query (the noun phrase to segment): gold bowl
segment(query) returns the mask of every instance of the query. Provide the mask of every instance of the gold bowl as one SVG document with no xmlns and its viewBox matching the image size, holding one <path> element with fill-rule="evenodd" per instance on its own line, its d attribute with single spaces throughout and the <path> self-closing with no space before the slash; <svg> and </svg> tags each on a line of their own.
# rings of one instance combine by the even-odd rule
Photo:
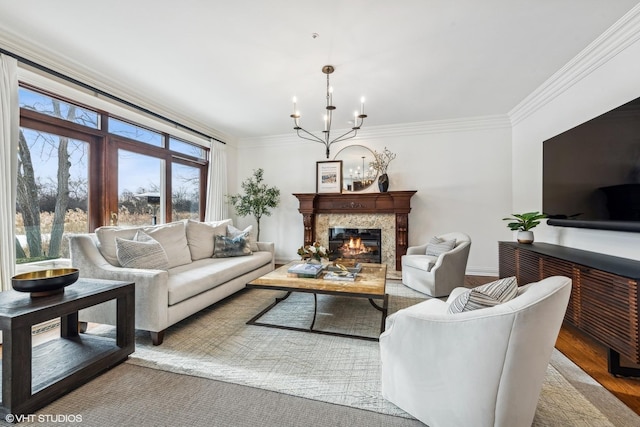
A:
<svg viewBox="0 0 640 427">
<path fill-rule="evenodd" d="M 12 278 L 12 285 L 15 290 L 21 292 L 30 292 L 32 297 L 37 296 L 45 296 L 63 292 L 65 287 L 74 283 L 78 280 L 79 274 L 79 270 L 74 268 L 59 268 L 57 269 L 52 269 L 29 272 L 17 275 Z"/>
</svg>

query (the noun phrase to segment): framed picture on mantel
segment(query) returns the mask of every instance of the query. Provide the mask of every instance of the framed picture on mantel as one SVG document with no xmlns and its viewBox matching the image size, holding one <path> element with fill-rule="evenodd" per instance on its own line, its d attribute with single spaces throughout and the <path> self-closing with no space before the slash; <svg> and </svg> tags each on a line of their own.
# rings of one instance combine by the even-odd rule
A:
<svg viewBox="0 0 640 427">
<path fill-rule="evenodd" d="M 342 189 L 342 161 L 333 161 L 318 161 L 316 169 L 316 193 L 341 193 Z"/>
</svg>

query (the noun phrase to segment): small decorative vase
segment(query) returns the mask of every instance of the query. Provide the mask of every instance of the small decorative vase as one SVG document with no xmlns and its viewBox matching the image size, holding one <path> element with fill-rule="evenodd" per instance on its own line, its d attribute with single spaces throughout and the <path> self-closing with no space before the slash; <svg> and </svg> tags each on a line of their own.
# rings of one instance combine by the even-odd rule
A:
<svg viewBox="0 0 640 427">
<path fill-rule="evenodd" d="M 533 243 L 534 239 L 534 235 L 532 231 L 518 231 L 517 236 L 517 242 L 525 244 L 529 244 Z"/>
<path fill-rule="evenodd" d="M 321 261 L 315 258 L 309 258 L 307 261 L 308 264 L 321 264 Z"/>
<path fill-rule="evenodd" d="M 382 192 L 386 192 L 388 191 L 389 183 L 389 179 L 387 174 L 383 172 L 378 178 L 378 183 L 379 191 Z"/>
</svg>

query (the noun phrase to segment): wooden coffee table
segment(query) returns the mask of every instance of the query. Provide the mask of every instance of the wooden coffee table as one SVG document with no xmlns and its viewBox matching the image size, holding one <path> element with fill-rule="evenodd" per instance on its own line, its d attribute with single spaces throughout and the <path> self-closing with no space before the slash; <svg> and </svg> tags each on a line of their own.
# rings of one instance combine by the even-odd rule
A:
<svg viewBox="0 0 640 427">
<path fill-rule="evenodd" d="M 329 335 L 348 337 L 374 341 L 378 341 L 378 338 L 318 330 L 314 329 L 317 312 L 317 298 L 318 294 L 368 299 L 373 307 L 382 312 L 380 332 L 384 332 L 388 308 L 388 296 L 385 292 L 386 276 L 386 264 L 361 263 L 362 269 L 354 282 L 326 280 L 322 278 L 324 274 L 317 278 L 299 278 L 286 272 L 292 265 L 300 263 L 300 261 L 293 261 L 247 284 L 249 288 L 287 291 L 286 295 L 276 298 L 274 302 L 247 322 L 247 324 Z M 312 293 L 314 297 L 314 308 L 313 319 L 308 329 L 288 326 L 277 325 L 260 322 L 257 320 L 278 304 L 288 298 L 292 292 Z M 382 300 L 382 306 L 376 304 L 375 300 Z"/>
</svg>

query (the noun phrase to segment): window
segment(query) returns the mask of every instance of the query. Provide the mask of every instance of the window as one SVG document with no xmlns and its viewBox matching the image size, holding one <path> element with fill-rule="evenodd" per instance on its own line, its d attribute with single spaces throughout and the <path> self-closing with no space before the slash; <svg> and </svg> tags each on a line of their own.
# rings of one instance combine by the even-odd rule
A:
<svg viewBox="0 0 640 427">
<path fill-rule="evenodd" d="M 164 222 L 162 188 L 161 184 L 163 167 L 163 161 L 160 159 L 124 150 L 119 150 L 118 155 L 118 224 L 122 226 L 129 226 L 150 225 Z"/>
<path fill-rule="evenodd" d="M 179 140 L 175 138 L 170 138 L 170 144 L 169 148 L 173 151 L 191 156 L 197 159 L 203 160 L 207 160 L 207 151 L 201 147 Z"/>
<path fill-rule="evenodd" d="M 63 136 L 21 127 L 19 137 L 16 216 L 17 254 L 17 262 L 22 263 L 68 256 L 68 243 L 65 238 L 66 233 L 88 233 L 88 143 Z"/>
<path fill-rule="evenodd" d="M 110 133 L 148 144 L 159 147 L 164 147 L 162 134 L 150 130 L 143 127 L 110 117 L 108 123 L 109 131 Z"/>
<path fill-rule="evenodd" d="M 19 103 L 21 108 L 32 110 L 36 112 L 86 126 L 93 129 L 99 129 L 99 117 L 98 113 L 71 103 L 60 100 L 47 95 L 30 90 L 20 86 L 19 91 Z"/>
<path fill-rule="evenodd" d="M 198 220 L 200 217 L 200 169 L 192 166 L 175 163 L 172 166 L 172 206 L 173 220 L 191 219 Z"/>
<path fill-rule="evenodd" d="M 108 112 L 97 109 L 41 91 L 32 86 L 22 85 L 19 90 L 21 131 L 20 138 L 18 183 L 19 187 L 16 209 L 17 244 L 19 263 L 69 256 L 65 234 L 91 232 L 103 225 L 140 225 L 173 221 L 186 218 L 203 219 L 204 213 L 205 187 L 209 153 L 208 149 L 170 134 L 137 124 L 126 119 L 111 117 Z"/>
</svg>

